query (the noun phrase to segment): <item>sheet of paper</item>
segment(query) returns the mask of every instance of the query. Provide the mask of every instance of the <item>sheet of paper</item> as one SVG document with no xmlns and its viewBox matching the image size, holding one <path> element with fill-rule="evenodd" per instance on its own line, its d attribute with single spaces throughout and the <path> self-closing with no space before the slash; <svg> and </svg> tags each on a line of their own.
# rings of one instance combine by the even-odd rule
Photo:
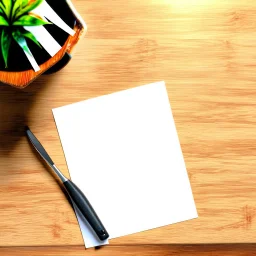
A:
<svg viewBox="0 0 256 256">
<path fill-rule="evenodd" d="M 197 213 L 175 125 L 164 81 L 138 87 L 54 109 L 53 112 L 72 180 L 80 187 L 91 203 L 112 238 L 118 237 L 195 218 L 197 217 Z M 102 244 L 97 241 L 90 239 L 90 230 L 82 228 L 83 236 L 88 238 L 89 242 L 85 242 L 87 247 Z"/>
</svg>

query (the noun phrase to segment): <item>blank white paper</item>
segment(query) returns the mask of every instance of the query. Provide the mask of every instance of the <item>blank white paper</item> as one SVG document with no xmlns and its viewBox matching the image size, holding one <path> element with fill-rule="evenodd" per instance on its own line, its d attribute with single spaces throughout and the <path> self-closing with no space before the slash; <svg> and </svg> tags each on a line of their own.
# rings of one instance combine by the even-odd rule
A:
<svg viewBox="0 0 256 256">
<path fill-rule="evenodd" d="M 70 173 L 72 179 L 84 193 L 91 203 L 110 235 L 110 239 L 175 223 L 198 217 L 175 125 L 164 81 L 138 87 L 54 109 L 53 112 L 56 123 Z M 86 247 L 96 246 L 102 243 L 92 238 L 91 230 L 82 227 L 83 236 L 85 240 Z M 82 220 L 78 219 L 81 226 Z"/>
</svg>

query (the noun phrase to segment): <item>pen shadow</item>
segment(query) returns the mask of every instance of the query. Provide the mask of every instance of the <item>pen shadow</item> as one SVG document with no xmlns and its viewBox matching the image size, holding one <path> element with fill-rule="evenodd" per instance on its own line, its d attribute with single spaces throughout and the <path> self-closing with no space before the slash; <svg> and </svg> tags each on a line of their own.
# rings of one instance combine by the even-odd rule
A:
<svg viewBox="0 0 256 256">
<path fill-rule="evenodd" d="M 6 156 L 12 151 L 23 136 L 25 135 L 24 128 L 27 124 L 29 120 L 28 115 L 33 106 L 40 96 L 44 89 L 52 84 L 56 75 L 42 75 L 35 81 L 24 89 L 19 89 L 0 83 L 0 155 Z"/>
</svg>

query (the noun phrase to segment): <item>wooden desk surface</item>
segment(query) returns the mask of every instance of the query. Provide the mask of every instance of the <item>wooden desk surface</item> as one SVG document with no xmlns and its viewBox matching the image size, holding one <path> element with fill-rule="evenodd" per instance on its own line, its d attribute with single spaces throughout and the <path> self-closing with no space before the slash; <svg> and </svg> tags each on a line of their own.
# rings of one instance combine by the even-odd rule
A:
<svg viewBox="0 0 256 256">
<path fill-rule="evenodd" d="M 242 254 L 256 249 L 254 245 L 234 246 L 170 246 L 170 244 L 217 243 L 256 243 L 256 237 L 256 131 L 256 2 L 251 0 L 126 0 L 114 1 L 74 0 L 73 2 L 88 25 L 88 32 L 85 38 L 78 46 L 73 59 L 66 68 L 54 75 L 41 77 L 22 92 L 4 85 L 0 85 L 0 244 L 3 255 L 46 255 L 80 255 L 84 254 L 82 237 L 74 214 L 56 182 L 32 149 L 24 135 L 24 125 L 28 125 L 43 143 L 61 170 L 68 175 L 67 169 L 60 142 L 51 111 L 52 108 L 156 81 L 165 80 L 167 86 L 177 128 L 199 215 L 198 219 L 124 237 L 111 240 L 111 245 L 98 251 L 98 255 L 135 255 L 170 255 L 177 253 L 181 255 L 191 255 L 195 251 L 195 255 L 208 255 L 215 250 L 229 255 Z M 96 255 L 95 250 L 87 250 L 88 255 Z"/>
</svg>

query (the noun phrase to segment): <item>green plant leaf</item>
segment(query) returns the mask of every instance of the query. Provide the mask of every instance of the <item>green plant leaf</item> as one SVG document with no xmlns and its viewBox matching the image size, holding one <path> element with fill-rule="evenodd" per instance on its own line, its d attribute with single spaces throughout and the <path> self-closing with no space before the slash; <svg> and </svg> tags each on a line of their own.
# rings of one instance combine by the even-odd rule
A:
<svg viewBox="0 0 256 256">
<path fill-rule="evenodd" d="M 43 25 L 50 24 L 50 23 L 43 20 L 38 17 L 34 16 L 31 14 L 29 15 L 24 15 L 20 17 L 20 18 L 15 21 L 14 21 L 12 25 L 15 26 L 38 26 Z"/>
<path fill-rule="evenodd" d="M 0 26 L 9 26 L 9 24 L 7 20 L 2 16 L 0 14 Z"/>
<path fill-rule="evenodd" d="M 31 32 L 27 31 L 22 33 L 24 37 L 29 38 L 31 40 L 41 48 L 42 48 L 40 44 L 37 40 L 36 38 Z"/>
<path fill-rule="evenodd" d="M 4 12 L 2 8 L 1 7 L 0 5 L 0 14 L 4 14 Z"/>
<path fill-rule="evenodd" d="M 38 17 L 34 16 L 30 14 L 31 15 L 25 15 L 21 16 L 18 20 L 14 21 L 12 25 L 15 26 L 39 26 L 48 24 L 52 24 L 48 22 L 43 20 Z"/>
<path fill-rule="evenodd" d="M 33 0 L 25 1 L 23 0 L 23 1 L 22 5 L 22 9 L 15 15 L 15 19 L 19 18 L 20 17 L 24 14 L 28 13 L 33 10 L 41 4 L 44 0 Z M 25 4 L 26 1 L 27 3 L 28 4 L 24 5 L 23 4 Z"/>
<path fill-rule="evenodd" d="M 3 4 L 2 3 L 1 1 L 0 3 L 0 8 L 2 13 L 5 13 L 5 8 Z"/>
<path fill-rule="evenodd" d="M 26 41 L 24 37 L 19 30 L 16 30 L 12 32 L 12 35 L 14 39 L 24 51 L 30 55 L 31 55 L 31 53 L 26 42 Z"/>
<path fill-rule="evenodd" d="M 12 10 L 11 18 L 13 19 L 16 13 L 16 12 L 20 11 L 20 10 L 22 7 L 23 1 L 21 0 L 15 0 Z"/>
<path fill-rule="evenodd" d="M 7 17 L 8 18 L 10 18 L 11 14 L 12 4 L 13 3 L 12 0 L 3 0 L 1 1 L 3 4 L 5 9 L 4 10 Z"/>
<path fill-rule="evenodd" d="M 2 15 L 3 16 L 7 19 L 8 19 L 7 12 L 6 14 L 6 9 L 2 2 L 0 0 L 0 9 L 1 11 L 0 12 Z"/>
<path fill-rule="evenodd" d="M 9 51 L 12 39 L 11 35 L 8 33 L 7 33 L 5 29 L 2 30 L 1 39 L 1 49 L 3 57 L 5 64 L 5 68 L 9 67 L 8 66 L 8 61 Z"/>
<path fill-rule="evenodd" d="M 27 6 L 28 2 L 28 0 L 14 0 L 15 2 L 13 6 L 12 13 L 12 20 L 14 20 L 16 15 L 25 7 Z"/>
<path fill-rule="evenodd" d="M 28 4 L 28 0 L 21 0 L 22 2 L 22 8 L 23 8 Z"/>
</svg>

